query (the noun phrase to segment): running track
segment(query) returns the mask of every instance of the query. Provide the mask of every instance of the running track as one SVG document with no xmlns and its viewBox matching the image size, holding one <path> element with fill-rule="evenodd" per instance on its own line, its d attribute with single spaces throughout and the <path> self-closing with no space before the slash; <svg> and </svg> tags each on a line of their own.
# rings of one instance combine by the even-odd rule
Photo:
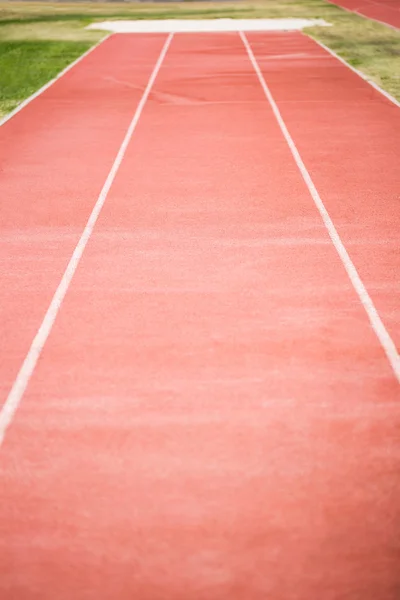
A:
<svg viewBox="0 0 400 600">
<path fill-rule="evenodd" d="M 132 600 L 396 600 L 400 588 L 399 551 L 400 396 L 397 376 L 400 335 L 399 171 L 400 109 L 314 42 L 301 34 L 231 34 L 113 35 L 0 129 L 2 205 L 0 259 L 2 443 L 1 452 L 0 597 L 10 600 Z M 75 248 L 74 260 L 53 298 Z"/>
<path fill-rule="evenodd" d="M 400 30 L 400 0 L 327 0 L 330 2 L 348 10 L 354 12 L 363 16 L 391 26 Z"/>
</svg>

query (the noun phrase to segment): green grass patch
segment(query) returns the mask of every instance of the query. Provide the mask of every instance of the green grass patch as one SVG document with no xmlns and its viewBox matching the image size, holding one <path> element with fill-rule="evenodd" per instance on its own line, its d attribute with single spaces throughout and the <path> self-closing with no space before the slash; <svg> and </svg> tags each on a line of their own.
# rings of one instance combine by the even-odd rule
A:
<svg viewBox="0 0 400 600">
<path fill-rule="evenodd" d="M 84 29 L 88 24 L 97 21 L 116 19 L 211 18 L 281 18 L 285 17 L 322 18 L 333 25 L 328 28 L 317 27 L 303 30 L 305 33 L 324 43 L 378 84 L 400 100 L 400 36 L 398 32 L 386 26 L 352 14 L 322 0 L 240 0 L 233 2 L 198 2 L 186 1 L 178 3 L 58 2 L 0 2 L 0 116 L 13 108 L 22 100 L 52 78 L 63 68 L 105 35 L 104 32 Z"/>
<path fill-rule="evenodd" d="M 64 68 L 90 47 L 89 43 L 42 41 L 20 41 L 16 42 L 0 41 L 0 117 L 15 108 L 19 103 L 55 76 Z"/>
<path fill-rule="evenodd" d="M 350 14 L 351 19 L 343 19 L 339 26 L 328 28 L 313 28 L 306 31 L 313 37 L 321 41 L 343 58 L 351 65 L 364 73 L 369 78 L 400 101 L 400 33 L 379 23 Z"/>
</svg>

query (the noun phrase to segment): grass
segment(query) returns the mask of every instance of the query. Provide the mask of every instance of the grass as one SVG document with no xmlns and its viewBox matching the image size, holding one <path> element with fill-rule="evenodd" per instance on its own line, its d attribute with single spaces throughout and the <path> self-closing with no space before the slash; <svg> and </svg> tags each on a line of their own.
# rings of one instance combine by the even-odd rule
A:
<svg viewBox="0 0 400 600">
<path fill-rule="evenodd" d="M 375 22 L 355 16 L 358 24 L 344 20 L 339 27 L 325 28 L 323 32 L 312 28 L 309 32 L 312 36 L 321 41 L 352 65 L 364 73 L 372 80 L 400 101 L 400 33 L 390 28 Z"/>
<path fill-rule="evenodd" d="M 41 40 L 30 41 L 26 40 L 16 42 L 0 41 L 0 117 L 15 108 L 20 102 L 33 93 L 84 52 L 91 44 L 80 42 L 70 42 L 66 41 L 60 42 Z"/>
<path fill-rule="evenodd" d="M 400 34 L 393 29 L 347 12 L 322 0 L 240 0 L 233 2 L 134 3 L 100 2 L 0 2 L 0 117 L 10 111 L 22 100 L 40 87 L 102 37 L 105 33 L 84 29 L 88 24 L 97 21 L 121 18 L 141 19 L 162 18 L 214 18 L 299 17 L 322 18 L 331 23 L 333 27 L 325 28 L 316 27 L 304 30 L 307 34 L 321 41 L 393 95 L 400 100 Z"/>
</svg>

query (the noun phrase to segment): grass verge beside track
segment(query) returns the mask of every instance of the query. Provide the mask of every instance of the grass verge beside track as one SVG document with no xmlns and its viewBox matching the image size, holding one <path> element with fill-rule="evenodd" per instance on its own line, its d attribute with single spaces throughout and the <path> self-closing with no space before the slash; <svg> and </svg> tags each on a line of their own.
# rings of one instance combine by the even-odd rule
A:
<svg viewBox="0 0 400 600">
<path fill-rule="evenodd" d="M 0 41 L 0 117 L 12 110 L 23 100 L 32 94 L 49 80 L 55 77 L 58 73 L 82 54 L 90 47 L 91 43 L 73 42 L 63 41 L 59 42 L 42 40 L 25 41 Z"/>
</svg>

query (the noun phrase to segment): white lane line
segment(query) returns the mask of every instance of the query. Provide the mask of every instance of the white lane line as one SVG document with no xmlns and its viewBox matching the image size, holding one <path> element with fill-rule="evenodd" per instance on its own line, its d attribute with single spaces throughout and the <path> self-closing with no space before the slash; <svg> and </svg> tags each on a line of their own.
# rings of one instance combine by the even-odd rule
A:
<svg viewBox="0 0 400 600">
<path fill-rule="evenodd" d="M 400 102 L 395 98 L 375 83 L 367 76 L 357 69 L 348 63 L 341 57 L 328 47 L 324 44 L 315 38 L 311 39 L 320 46 L 327 52 L 355 73 L 391 102 L 398 107 L 400 107 Z"/>
<path fill-rule="evenodd" d="M 367 0 L 367 2 L 371 3 L 381 8 L 383 8 L 382 7 L 387 9 L 396 11 L 400 11 L 400 6 L 399 8 L 395 8 L 391 6 L 384 2 L 380 2 L 375 0 Z"/>
<path fill-rule="evenodd" d="M 367 16 L 367 15 L 355 10 L 354 13 L 359 16 L 385 26 L 395 30 L 397 32 L 399 28 L 385 21 L 380 20 L 374 17 Z"/>
<path fill-rule="evenodd" d="M 74 61 L 61 71 L 51 80 L 35 92 L 30 96 L 24 100 L 12 111 L 3 117 L 0 121 L 0 126 L 4 125 L 8 121 L 24 108 L 37 97 L 40 95 L 50 87 L 91 53 L 101 44 L 107 40 L 112 34 L 108 34 Z"/>
<path fill-rule="evenodd" d="M 334 0 L 326 0 L 331 4 L 337 7 L 342 9 L 351 14 L 356 14 L 356 15 L 365 19 L 377 22 L 377 23 L 388 27 L 393 29 L 398 32 L 399 28 L 385 21 L 380 20 L 376 18 L 368 16 L 358 11 L 364 9 L 363 5 L 355 9 L 351 9 L 336 3 Z M 376 6 L 382 7 L 383 5 L 375 2 Z M 386 8 L 391 8 L 386 5 L 383 6 Z M 368 8 L 368 4 L 364 7 Z"/>
<path fill-rule="evenodd" d="M 33 341 L 6 400 L 0 412 L 0 445 L 3 440 L 7 429 L 11 423 L 34 371 L 42 351 L 51 331 L 69 287 L 97 221 L 115 177 L 122 162 L 127 148 L 164 59 L 174 34 L 170 34 L 167 38 L 139 103 L 102 189 L 74 251 Z"/>
<path fill-rule="evenodd" d="M 315 186 L 295 144 L 282 117 L 278 107 L 267 85 L 245 34 L 240 31 L 240 35 L 252 64 L 266 97 L 270 104 L 279 126 L 316 206 L 327 229 L 333 244 L 336 249 L 353 286 L 366 312 L 373 330 L 378 338 L 399 383 L 400 383 L 400 356 L 394 343 L 383 323 L 355 267 Z"/>
</svg>

